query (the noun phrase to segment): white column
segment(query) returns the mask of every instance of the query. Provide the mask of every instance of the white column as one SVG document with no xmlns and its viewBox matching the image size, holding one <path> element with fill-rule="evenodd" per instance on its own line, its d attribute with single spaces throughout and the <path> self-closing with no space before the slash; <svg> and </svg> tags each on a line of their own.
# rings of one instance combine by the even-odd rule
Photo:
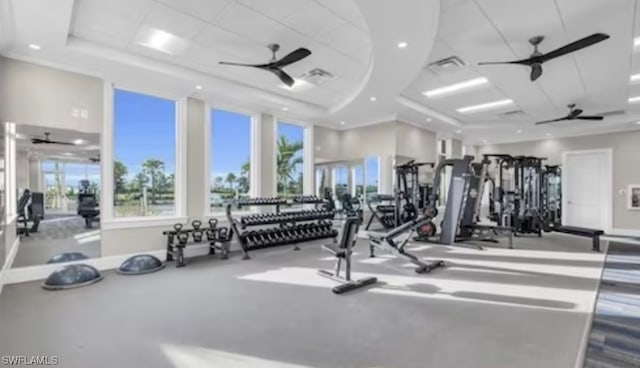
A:
<svg viewBox="0 0 640 368">
<path fill-rule="evenodd" d="M 261 191 L 256 195 L 266 197 L 277 196 L 277 155 L 276 151 L 277 125 L 276 119 L 273 115 L 267 114 L 262 114 L 260 119 L 261 129 L 261 137 L 260 135 L 261 145 L 259 155 L 260 155 L 261 173 Z"/>
<path fill-rule="evenodd" d="M 251 130 L 251 149 L 250 181 L 250 197 L 257 197 L 262 195 L 262 178 L 263 166 L 261 158 L 263 149 L 262 140 L 263 125 L 262 124 L 262 116 L 253 116 L 251 122 L 252 129 Z"/>
<path fill-rule="evenodd" d="M 393 156 L 380 156 L 379 169 L 379 190 L 378 190 L 380 194 L 393 194 Z"/>
<path fill-rule="evenodd" d="M 314 130 L 313 126 L 309 126 L 304 129 L 303 146 L 303 195 L 316 195 L 315 180 L 315 149 Z"/>
<path fill-rule="evenodd" d="M 102 188 L 100 196 L 101 210 L 100 216 L 102 221 L 113 219 L 114 215 L 114 191 L 113 164 L 114 160 L 113 151 L 113 92 L 113 85 L 109 82 L 105 81 L 103 91 L 103 127 L 101 137 L 101 183 Z"/>
<path fill-rule="evenodd" d="M 356 180 L 356 168 L 357 167 L 349 165 L 348 168 L 347 190 L 348 193 L 352 193 L 350 194 L 355 197 L 356 185 L 355 186 Z"/>
</svg>

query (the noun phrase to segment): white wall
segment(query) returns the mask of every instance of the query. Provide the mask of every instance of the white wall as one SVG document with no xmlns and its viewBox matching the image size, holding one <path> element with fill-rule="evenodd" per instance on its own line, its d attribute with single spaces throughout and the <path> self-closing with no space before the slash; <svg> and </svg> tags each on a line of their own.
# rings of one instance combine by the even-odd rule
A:
<svg viewBox="0 0 640 368">
<path fill-rule="evenodd" d="M 530 155 L 547 158 L 546 164 L 561 164 L 562 152 L 609 148 L 613 150 L 613 229 L 625 229 L 640 230 L 640 211 L 628 211 L 626 204 L 626 192 L 628 184 L 640 184 L 640 131 L 601 135 L 554 139 L 496 145 L 480 146 L 476 148 L 478 154 L 477 159 L 484 153 L 502 153 L 516 155 Z"/>
<path fill-rule="evenodd" d="M 434 132 L 402 122 L 396 122 L 396 155 L 411 158 L 421 162 L 436 162 L 436 152 L 437 138 Z"/>
<path fill-rule="evenodd" d="M 0 120 L 32 125 L 75 130 L 92 133 L 100 133 L 102 129 L 103 107 L 103 82 L 96 78 L 11 59 L 3 58 L 0 64 L 0 74 L 1 78 L 0 89 Z M 88 110 L 88 119 L 71 116 L 74 108 Z"/>
<path fill-rule="evenodd" d="M 16 176 L 17 188 L 20 193 L 25 189 L 29 189 L 32 191 L 34 191 L 30 184 L 30 162 L 28 156 L 26 152 L 18 152 L 16 158 Z"/>
</svg>

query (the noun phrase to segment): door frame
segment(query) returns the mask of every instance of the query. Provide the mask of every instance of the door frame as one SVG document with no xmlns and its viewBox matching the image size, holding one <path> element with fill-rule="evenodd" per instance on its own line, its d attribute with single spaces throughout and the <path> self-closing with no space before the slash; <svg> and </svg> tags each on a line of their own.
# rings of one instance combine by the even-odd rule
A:
<svg viewBox="0 0 640 368">
<path fill-rule="evenodd" d="M 569 173 L 567 164 L 569 155 L 582 155 L 599 154 L 604 155 L 604 168 L 605 176 L 600 178 L 603 190 L 601 194 L 604 198 L 601 198 L 604 210 L 601 216 L 601 220 L 604 225 L 604 231 L 608 233 L 613 227 L 613 151 L 610 147 L 605 149 L 580 150 L 574 151 L 562 151 L 562 165 L 563 175 Z M 562 190 L 562 209 L 568 208 L 567 198 L 566 194 L 568 191 L 566 180 L 562 180 L 561 184 Z M 565 224 L 567 219 L 567 210 L 562 210 L 562 223 Z"/>
</svg>

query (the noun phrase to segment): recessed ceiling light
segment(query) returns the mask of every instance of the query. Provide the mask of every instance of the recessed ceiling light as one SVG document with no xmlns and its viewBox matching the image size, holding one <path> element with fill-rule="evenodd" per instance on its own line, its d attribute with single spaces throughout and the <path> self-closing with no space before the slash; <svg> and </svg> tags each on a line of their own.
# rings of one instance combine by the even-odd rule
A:
<svg viewBox="0 0 640 368">
<path fill-rule="evenodd" d="M 188 47 L 188 42 L 177 36 L 168 32 L 158 29 L 145 27 L 140 30 L 136 36 L 136 43 L 142 46 L 160 51 L 166 53 L 174 55 L 182 52 Z"/>
<path fill-rule="evenodd" d="M 288 111 L 289 110 L 288 107 L 282 107 L 283 112 L 284 111 Z"/>
<path fill-rule="evenodd" d="M 640 80 L 640 74 L 635 74 L 630 76 L 630 81 L 636 81 Z"/>
<path fill-rule="evenodd" d="M 431 122 L 432 120 L 432 118 L 427 118 L 426 120 L 427 122 Z"/>
<path fill-rule="evenodd" d="M 343 125 L 345 125 L 345 123 L 346 122 L 342 121 L 338 124 Z"/>
<path fill-rule="evenodd" d="M 632 97 L 628 99 L 629 104 L 630 103 L 633 103 L 640 102 L 640 96 L 634 96 L 636 97 Z"/>
<path fill-rule="evenodd" d="M 634 47 L 636 47 L 640 45 L 640 36 L 635 38 L 634 39 Z"/>
<path fill-rule="evenodd" d="M 40 50 L 41 48 L 41 46 L 36 44 L 31 44 L 27 45 L 30 46 L 28 47 L 34 50 Z"/>
<path fill-rule="evenodd" d="M 640 125 L 640 121 L 636 121 L 635 124 Z"/>
<path fill-rule="evenodd" d="M 520 129 L 515 132 L 520 133 L 524 132 Z"/>
<path fill-rule="evenodd" d="M 408 45 L 408 43 L 403 41 L 404 42 L 399 42 L 397 46 L 399 46 L 397 47 L 403 49 L 406 48 Z"/>
<path fill-rule="evenodd" d="M 81 139 L 77 139 L 72 142 L 76 145 L 80 145 L 87 144 L 88 142 L 87 140 Z"/>
<path fill-rule="evenodd" d="M 458 113 L 465 114 L 488 110 L 499 107 L 507 105 L 513 104 L 513 100 L 509 99 L 504 99 L 506 100 L 501 100 L 483 104 L 471 106 L 460 108 L 456 110 Z"/>
<path fill-rule="evenodd" d="M 456 130 L 457 135 L 458 134 L 462 133 L 462 130 L 458 129 L 460 130 Z"/>
<path fill-rule="evenodd" d="M 196 84 L 195 89 L 200 90 L 204 89 L 203 88 L 201 85 L 197 85 Z"/>
<path fill-rule="evenodd" d="M 435 89 L 423 92 L 424 95 L 430 98 L 432 98 L 453 93 L 459 91 L 483 85 L 488 84 L 488 79 L 483 77 L 472 79 L 466 81 Z"/>
<path fill-rule="evenodd" d="M 65 152 L 64 154 L 63 152 L 63 155 L 68 156 L 73 156 L 73 153 L 69 152 Z"/>
<path fill-rule="evenodd" d="M 372 97 L 371 96 L 370 101 L 374 102 L 378 99 L 376 97 Z"/>
<path fill-rule="evenodd" d="M 545 135 L 548 137 L 552 136 L 551 135 L 551 133 L 546 133 Z"/>
<path fill-rule="evenodd" d="M 27 136 L 24 134 L 20 133 L 16 133 L 15 138 L 16 136 L 16 139 L 22 140 L 27 139 Z"/>
<path fill-rule="evenodd" d="M 485 139 L 484 138 L 482 142 L 485 144 L 486 144 L 489 142 Z"/>
<path fill-rule="evenodd" d="M 315 86 L 313 85 L 315 84 L 310 83 L 305 80 L 301 79 L 294 79 L 294 83 L 291 87 L 283 83 L 279 84 L 279 87 L 286 90 L 296 92 L 301 92 L 309 89 Z"/>
</svg>

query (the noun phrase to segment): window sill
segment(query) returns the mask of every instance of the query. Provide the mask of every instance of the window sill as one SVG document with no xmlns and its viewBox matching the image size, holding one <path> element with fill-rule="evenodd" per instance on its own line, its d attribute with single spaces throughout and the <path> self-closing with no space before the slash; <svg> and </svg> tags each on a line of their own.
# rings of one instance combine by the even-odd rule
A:
<svg viewBox="0 0 640 368">
<path fill-rule="evenodd" d="M 141 217 L 121 218 L 106 220 L 102 220 L 100 224 L 101 229 L 106 230 L 130 229 L 137 228 L 148 228 L 155 227 L 172 226 L 177 223 L 185 223 L 188 221 L 188 217 L 184 216 L 176 216 L 172 217 Z"/>
</svg>

